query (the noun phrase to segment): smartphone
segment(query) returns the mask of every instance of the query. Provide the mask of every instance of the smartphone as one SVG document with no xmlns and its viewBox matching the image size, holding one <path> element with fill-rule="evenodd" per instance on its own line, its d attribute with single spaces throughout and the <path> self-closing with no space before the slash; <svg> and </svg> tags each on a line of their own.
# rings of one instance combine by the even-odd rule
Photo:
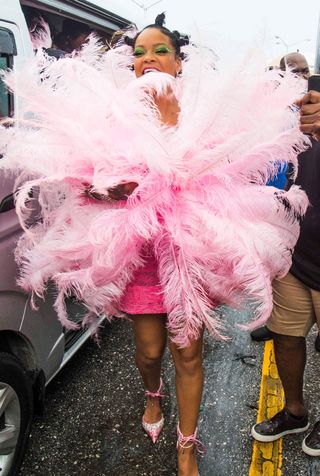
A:
<svg viewBox="0 0 320 476">
<path fill-rule="evenodd" d="M 313 75 L 308 78 L 308 91 L 313 90 L 319 92 L 320 92 L 320 74 L 318 75 Z"/>
</svg>

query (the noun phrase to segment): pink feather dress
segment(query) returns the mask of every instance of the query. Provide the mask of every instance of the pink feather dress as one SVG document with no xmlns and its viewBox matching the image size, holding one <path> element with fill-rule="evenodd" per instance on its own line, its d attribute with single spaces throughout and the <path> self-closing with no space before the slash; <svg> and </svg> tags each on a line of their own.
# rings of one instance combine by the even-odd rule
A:
<svg viewBox="0 0 320 476">
<path fill-rule="evenodd" d="M 33 63 L 7 77 L 7 82 L 23 100 L 18 123 L 13 127 L 0 129 L 0 151 L 3 155 L 0 166 L 11 172 L 21 171 L 16 207 L 24 232 L 15 252 L 20 268 L 19 284 L 35 297 L 43 297 L 49 279 L 55 283 L 58 293 L 55 305 L 61 322 L 70 327 L 64 302 L 65 296 L 74 296 L 86 306 L 88 312 L 83 325 L 95 323 L 95 316 L 104 313 L 108 317 L 140 313 L 165 313 L 172 340 L 182 347 L 197 337 L 204 325 L 215 337 L 222 338 L 223 326 L 216 308 L 222 304 L 240 308 L 249 301 L 256 309 L 250 327 L 262 324 L 269 316 L 272 306 L 271 280 L 286 273 L 290 267 L 292 250 L 299 236 L 299 219 L 305 211 L 309 201 L 303 191 L 294 186 L 287 192 L 266 186 L 267 180 L 278 172 L 279 165 L 290 162 L 296 167 L 296 157 L 308 141 L 300 131 L 298 114 L 291 106 L 301 92 L 301 82 L 289 74 L 281 77 L 274 71 L 266 72 L 263 61 L 257 56 L 248 56 L 241 62 L 213 67 L 215 58 L 209 49 L 186 46 L 182 76 L 176 79 L 163 73 L 151 73 L 137 79 L 131 69 L 131 50 L 123 45 L 102 55 L 94 41 L 90 41 L 77 56 L 56 60 L 39 53 Z M 161 125 L 153 99 L 153 93 L 164 94 L 169 86 L 177 97 L 181 111 L 177 127 L 169 128 Z M 135 182 L 139 184 L 125 203 L 100 202 L 84 196 L 85 185 L 90 183 L 97 192 L 105 194 L 107 189 L 126 182 Z M 41 219 L 29 226 L 30 189 L 39 190 L 37 199 L 41 208 Z"/>
</svg>

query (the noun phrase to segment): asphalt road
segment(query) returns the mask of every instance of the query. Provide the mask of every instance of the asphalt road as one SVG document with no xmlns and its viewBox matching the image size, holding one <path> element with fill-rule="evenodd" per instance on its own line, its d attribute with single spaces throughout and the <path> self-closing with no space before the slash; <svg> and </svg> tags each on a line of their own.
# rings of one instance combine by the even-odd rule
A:
<svg viewBox="0 0 320 476">
<path fill-rule="evenodd" d="M 165 428 L 157 444 L 153 445 L 140 426 L 144 403 L 143 387 L 134 364 L 134 348 L 130 325 L 125 321 L 116 321 L 102 331 L 100 347 L 90 340 L 47 388 L 45 416 L 35 421 L 28 450 L 19 476 L 142 476 L 175 475 L 175 427 L 177 419 L 177 411 L 174 393 L 174 370 L 169 355 L 165 356 L 163 370 L 166 396 L 163 401 Z M 245 476 L 249 474 L 252 446 L 250 430 L 256 419 L 263 345 L 251 342 L 249 334 L 233 327 L 234 320 L 246 321 L 250 311 L 239 314 L 233 311 L 224 310 L 230 342 L 217 342 L 206 336 L 204 348 L 206 379 L 199 424 L 200 438 L 207 446 L 206 455 L 200 459 L 200 476 Z M 308 457 L 301 452 L 301 436 L 285 438 L 283 456 L 283 476 L 320 476 L 320 459 Z M 312 422 L 319 413 L 319 355 L 315 355 L 310 337 L 310 356 L 306 378 L 306 396 L 312 412 Z"/>
</svg>

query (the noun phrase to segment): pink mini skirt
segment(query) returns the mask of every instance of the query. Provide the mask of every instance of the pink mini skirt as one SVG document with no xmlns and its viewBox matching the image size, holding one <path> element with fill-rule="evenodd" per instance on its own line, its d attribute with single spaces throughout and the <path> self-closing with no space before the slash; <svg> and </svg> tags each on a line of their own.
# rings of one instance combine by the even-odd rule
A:
<svg viewBox="0 0 320 476">
<path fill-rule="evenodd" d="M 163 301 L 163 294 L 158 275 L 158 264 L 151 247 L 145 248 L 143 255 L 145 262 L 144 266 L 136 270 L 131 281 L 127 287 L 120 303 L 120 308 L 122 311 L 132 315 L 137 314 L 161 314 L 166 313 Z"/>
</svg>

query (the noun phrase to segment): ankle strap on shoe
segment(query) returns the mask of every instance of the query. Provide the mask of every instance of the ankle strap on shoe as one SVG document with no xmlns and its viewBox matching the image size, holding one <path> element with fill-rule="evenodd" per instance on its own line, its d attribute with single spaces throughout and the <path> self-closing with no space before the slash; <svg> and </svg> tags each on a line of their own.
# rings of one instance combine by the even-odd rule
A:
<svg viewBox="0 0 320 476">
<path fill-rule="evenodd" d="M 156 392 L 152 392 L 148 390 L 145 391 L 145 393 L 146 397 L 150 398 L 154 398 L 158 397 L 159 398 L 163 398 L 164 396 L 164 394 L 162 394 L 163 386 L 163 381 L 160 377 L 160 384 L 158 390 Z"/>
<path fill-rule="evenodd" d="M 198 439 L 197 438 L 197 434 L 198 428 L 196 428 L 194 433 L 192 435 L 186 436 L 183 435 L 178 424 L 177 427 L 177 433 L 178 437 L 177 442 L 177 448 L 180 447 L 183 449 L 187 449 L 192 447 L 194 445 L 198 454 L 203 454 L 207 451 L 203 443 Z"/>
</svg>

